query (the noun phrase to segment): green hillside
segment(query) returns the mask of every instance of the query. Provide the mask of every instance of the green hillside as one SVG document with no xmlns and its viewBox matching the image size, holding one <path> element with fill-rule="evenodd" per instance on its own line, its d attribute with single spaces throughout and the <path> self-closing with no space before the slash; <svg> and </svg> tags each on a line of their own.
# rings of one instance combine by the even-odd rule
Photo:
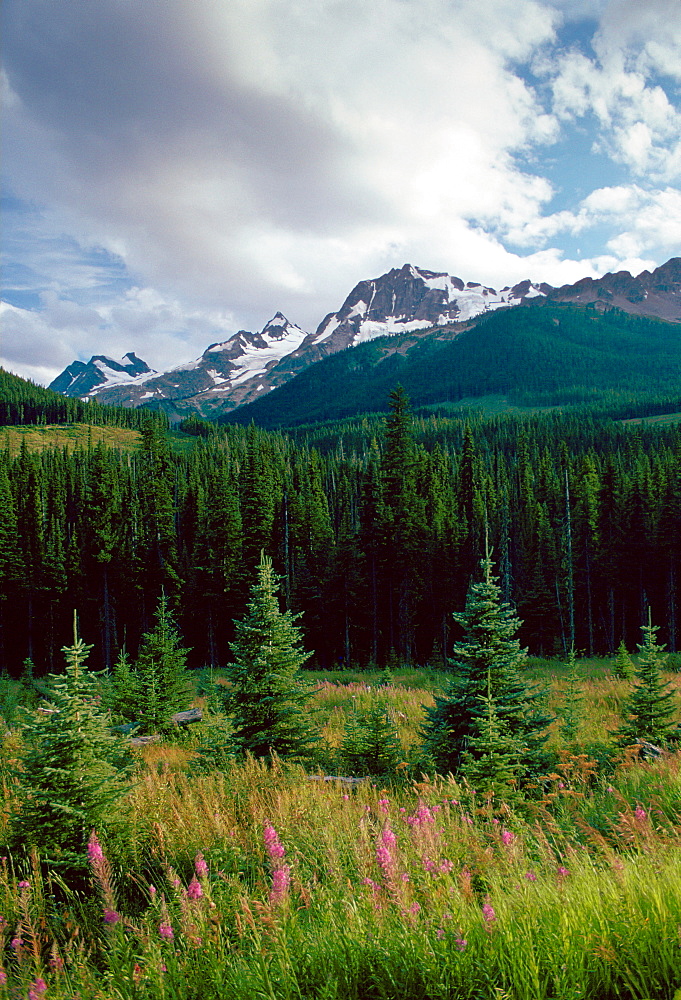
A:
<svg viewBox="0 0 681 1000">
<path fill-rule="evenodd" d="M 400 382 L 416 406 L 488 395 L 505 395 L 512 404 L 545 406 L 598 401 L 604 393 L 614 390 L 664 394 L 676 392 L 681 382 L 681 337 L 678 326 L 660 321 L 630 316 L 614 309 L 602 315 L 590 309 L 548 304 L 534 304 L 494 313 L 454 339 L 439 339 L 436 334 L 414 341 L 413 334 L 381 338 L 322 360 L 270 394 L 223 417 L 225 422 L 278 427 L 336 419 L 371 410 L 383 409 L 390 390 Z"/>
</svg>

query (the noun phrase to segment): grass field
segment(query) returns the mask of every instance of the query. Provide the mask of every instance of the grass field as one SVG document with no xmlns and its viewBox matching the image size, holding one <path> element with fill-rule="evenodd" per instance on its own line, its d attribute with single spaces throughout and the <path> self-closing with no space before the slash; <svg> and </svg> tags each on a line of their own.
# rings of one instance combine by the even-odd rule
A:
<svg viewBox="0 0 681 1000">
<path fill-rule="evenodd" d="M 681 988 L 681 753 L 670 753 L 648 764 L 621 752 L 605 754 L 609 727 L 617 723 L 628 683 L 613 678 L 610 661 L 584 661 L 579 668 L 584 707 L 577 746 L 563 746 L 558 724 L 550 734 L 557 762 L 540 795 L 514 811 L 500 803 L 479 801 L 473 790 L 449 777 L 426 776 L 416 766 L 423 710 L 445 679 L 436 671 L 398 670 L 392 675 L 315 675 L 314 714 L 331 765 L 348 719 L 381 700 L 399 731 L 406 764 L 395 775 L 358 781 L 324 780 L 323 770 L 230 759 L 225 718 L 210 711 L 204 694 L 205 719 L 183 737 L 137 750 L 135 769 L 120 815 L 91 842 L 89 873 L 65 881 L 39 861 L 4 856 L 0 864 L 0 997 L 36 1000 L 233 1000 L 304 998 L 319 1000 L 550 1000 L 679 1000 Z M 4 800 L 1 823 L 6 825 L 22 737 L 8 718 L 0 759 Z M 567 682 L 563 664 L 534 660 L 531 670 L 547 686 L 546 703 L 558 707 Z M 681 676 L 671 672 L 666 679 L 681 693 Z"/>
</svg>

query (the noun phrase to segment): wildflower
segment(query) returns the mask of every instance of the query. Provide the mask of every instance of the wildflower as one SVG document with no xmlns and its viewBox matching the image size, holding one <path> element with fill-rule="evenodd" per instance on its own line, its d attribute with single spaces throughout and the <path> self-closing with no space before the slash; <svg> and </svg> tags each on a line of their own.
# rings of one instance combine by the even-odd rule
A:
<svg viewBox="0 0 681 1000">
<path fill-rule="evenodd" d="M 504 845 L 508 846 L 515 840 L 515 836 L 512 832 L 507 830 L 503 830 L 501 834 L 501 839 Z"/>
<path fill-rule="evenodd" d="M 287 896 L 290 883 L 290 873 L 291 869 L 289 865 L 284 865 L 273 870 L 272 877 L 272 887 L 270 893 L 270 903 L 274 905 L 282 903 Z"/>
<path fill-rule="evenodd" d="M 454 866 L 452 861 L 446 859 L 441 861 L 439 868 L 439 871 L 444 874 L 448 874 L 452 871 Z"/>
<path fill-rule="evenodd" d="M 455 946 L 460 952 L 464 951 L 467 946 L 467 940 L 461 937 L 457 937 L 455 940 Z"/>
<path fill-rule="evenodd" d="M 421 908 L 419 903 L 415 901 L 408 909 L 408 913 L 412 915 L 417 915 L 420 911 Z"/>
<path fill-rule="evenodd" d="M 569 875 L 570 873 L 568 869 L 560 865 L 557 869 L 557 874 L 560 879 L 563 879 Z"/>
<path fill-rule="evenodd" d="M 26 880 L 23 880 L 18 882 L 18 888 L 21 890 L 26 890 L 30 888 L 30 882 Z"/>
<path fill-rule="evenodd" d="M 160 937 L 169 940 L 174 940 L 174 932 L 172 926 L 167 922 L 161 922 L 159 926 L 159 933 Z"/>
<path fill-rule="evenodd" d="M 389 811 L 389 799 L 378 799 L 378 805 L 382 812 L 387 814 Z"/>
<path fill-rule="evenodd" d="M 348 801 L 349 800 L 349 796 L 348 794 L 344 794 L 343 793 L 342 798 L 344 801 Z"/>
<path fill-rule="evenodd" d="M 103 850 L 98 840 L 95 830 L 93 829 L 92 833 L 88 842 L 88 858 L 91 864 L 95 865 L 97 862 L 101 862 L 104 858 Z"/>
<path fill-rule="evenodd" d="M 202 887 L 200 883 L 195 876 L 190 883 L 187 890 L 187 894 L 188 898 L 193 899 L 200 899 L 203 895 L 203 891 Z"/>
<path fill-rule="evenodd" d="M 636 819 L 640 821 L 645 819 L 647 815 L 646 810 L 639 805 L 637 805 L 636 809 L 634 814 Z"/>
<path fill-rule="evenodd" d="M 13 950 L 16 951 L 20 949 L 23 943 L 23 939 L 19 936 L 17 936 L 12 939 L 10 943 Z"/>
<path fill-rule="evenodd" d="M 491 930 L 496 921 L 496 914 L 493 907 L 489 901 L 486 901 L 482 908 L 482 914 L 487 930 Z"/>
<path fill-rule="evenodd" d="M 157 892 L 156 888 L 153 884 L 149 884 L 149 893 L 152 900 L 155 899 L 156 894 Z"/>
<path fill-rule="evenodd" d="M 443 928 L 437 928 L 436 931 L 436 936 L 438 940 L 441 940 L 444 936 L 445 933 Z"/>
<path fill-rule="evenodd" d="M 199 879 L 208 877 L 208 866 L 201 852 L 198 852 L 195 858 L 195 869 L 196 875 Z"/>
<path fill-rule="evenodd" d="M 265 847 L 271 861 L 276 861 L 280 860 L 284 857 L 285 851 L 273 826 L 269 823 L 265 821 L 264 830 L 264 839 Z"/>
<path fill-rule="evenodd" d="M 533 882 L 537 880 L 537 878 L 536 874 L 532 871 L 527 871 L 524 876 L 526 880 Z"/>
<path fill-rule="evenodd" d="M 114 925 L 119 922 L 120 916 L 116 910 L 108 907 L 104 909 L 103 918 L 105 923 L 110 925 Z"/>
<path fill-rule="evenodd" d="M 40 1000 L 42 999 L 47 990 L 47 984 L 43 978 L 37 978 L 29 989 L 28 994 L 28 1000 Z"/>
</svg>

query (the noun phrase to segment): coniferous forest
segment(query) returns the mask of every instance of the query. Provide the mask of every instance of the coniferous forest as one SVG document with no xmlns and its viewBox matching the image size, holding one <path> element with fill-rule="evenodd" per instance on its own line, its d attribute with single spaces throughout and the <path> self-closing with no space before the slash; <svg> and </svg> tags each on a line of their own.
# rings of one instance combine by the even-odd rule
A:
<svg viewBox="0 0 681 1000">
<path fill-rule="evenodd" d="M 136 651 L 162 592 L 167 595 L 195 667 L 226 663 L 235 619 L 242 615 L 261 550 L 268 555 L 282 578 L 285 607 L 299 614 L 315 667 L 443 663 L 458 636 L 451 610 L 462 607 L 487 541 L 505 597 L 522 619 L 521 639 L 533 654 L 613 654 L 621 642 L 633 649 L 649 608 L 669 651 L 678 649 L 681 582 L 681 431 L 677 424 L 632 426 L 601 411 L 576 408 L 519 417 L 412 412 L 404 392 L 395 389 L 387 413 L 283 432 L 186 420 L 183 433 L 168 437 L 164 416 L 100 408 L 92 417 L 140 428 L 137 448 L 116 449 L 86 442 L 75 449 L 0 451 L 0 654 L 10 673 L 17 674 L 28 657 L 39 674 L 55 668 L 55 654 L 69 638 L 71 610 L 78 608 L 95 665 L 110 668 L 122 649 Z M 6 407 L 6 423 L 36 422 L 35 401 Z"/>
</svg>

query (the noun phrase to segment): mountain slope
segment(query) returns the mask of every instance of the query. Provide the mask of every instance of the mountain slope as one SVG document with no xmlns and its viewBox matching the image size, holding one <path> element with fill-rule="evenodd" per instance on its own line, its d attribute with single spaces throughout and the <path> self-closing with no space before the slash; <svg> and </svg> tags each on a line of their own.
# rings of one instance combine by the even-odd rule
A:
<svg viewBox="0 0 681 1000">
<path fill-rule="evenodd" d="M 611 308 L 604 314 L 592 308 L 568 306 L 544 301 L 484 317 L 474 328 L 452 337 L 448 328 L 425 337 L 405 335 L 377 340 L 326 358 L 270 394 L 221 418 L 224 422 L 254 423 L 266 427 L 278 427 L 339 418 L 385 407 L 388 394 L 398 382 L 404 386 L 415 406 L 490 394 L 523 396 L 546 402 L 549 396 L 580 399 L 602 391 L 644 389 L 651 392 L 679 392 L 681 388 L 681 332 L 675 324 L 633 316 Z"/>
<path fill-rule="evenodd" d="M 278 312 L 259 334 L 240 331 L 225 342 L 211 345 L 198 360 L 163 373 L 155 373 L 131 353 L 119 363 L 102 356 L 93 357 L 87 365 L 76 360 L 50 386 L 55 390 L 74 397 L 96 396 L 101 402 L 130 406 L 158 406 L 177 412 L 198 411 L 205 415 L 248 403 L 264 392 L 273 389 L 321 358 L 380 336 L 433 328 L 439 324 L 458 323 L 461 330 L 473 317 L 495 309 L 514 306 L 530 298 L 547 294 L 551 286 L 535 286 L 528 281 L 498 291 L 448 275 L 425 270 L 407 264 L 378 278 L 360 282 L 351 292 L 338 312 L 327 315 L 313 334 L 307 334 Z"/>
<path fill-rule="evenodd" d="M 104 403 L 127 406 L 159 408 L 176 417 L 194 413 L 214 417 L 262 397 L 324 358 L 385 336 L 397 337 L 403 352 L 420 339 L 451 339 L 480 322 L 481 318 L 543 301 L 588 305 L 603 313 L 615 307 L 629 313 L 654 316 L 681 323 L 681 258 L 675 258 L 655 270 L 634 277 L 625 271 L 555 289 L 525 281 L 499 291 L 443 273 L 422 269 L 406 264 L 377 278 L 358 282 L 339 310 L 326 316 L 313 333 L 307 333 L 278 313 L 256 334 L 241 330 L 224 342 L 213 344 L 195 361 L 157 374 L 130 352 L 119 363 L 103 356 L 94 356 L 87 365 L 75 361 L 50 386 L 71 397 L 97 398 Z"/>
</svg>

